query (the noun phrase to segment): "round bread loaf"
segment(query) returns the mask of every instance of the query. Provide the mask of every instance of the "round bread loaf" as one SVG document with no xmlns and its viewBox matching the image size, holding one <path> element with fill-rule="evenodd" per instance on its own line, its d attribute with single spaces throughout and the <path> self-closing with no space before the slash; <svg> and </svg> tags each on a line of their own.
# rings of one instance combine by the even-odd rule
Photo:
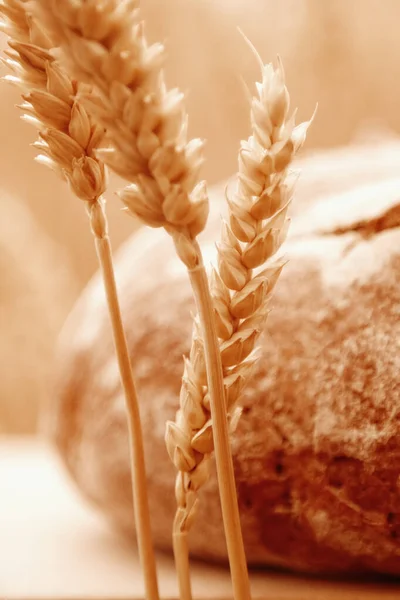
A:
<svg viewBox="0 0 400 600">
<path fill-rule="evenodd" d="M 393 164 L 400 163 L 400 143 L 388 142 L 377 152 L 375 144 L 322 154 L 303 160 L 303 173 L 295 202 L 293 225 L 285 250 L 290 260 L 276 288 L 267 332 L 262 339 L 262 359 L 243 399 L 244 412 L 232 441 L 233 454 L 243 532 L 248 560 L 253 565 L 274 565 L 310 572 L 376 572 L 400 574 L 400 178 L 392 178 Z M 171 549 L 171 524 L 175 509 L 174 488 L 175 472 L 164 446 L 165 420 L 173 418 L 177 408 L 183 355 L 190 348 L 192 299 L 186 273 L 174 255 L 171 242 L 162 231 L 141 230 L 127 244 L 117 258 L 117 274 L 128 341 L 138 385 L 145 438 L 149 492 L 155 542 L 158 548 Z M 65 462 L 81 490 L 125 532 L 133 531 L 127 435 L 124 406 L 101 283 L 97 276 L 84 293 L 65 326 L 59 350 L 59 371 L 53 417 L 53 432 Z M 210 482 L 201 491 L 199 513 L 190 536 L 192 554 L 208 560 L 225 562 L 227 558 L 214 468 Z M 203 245 L 207 259 L 212 261 L 219 228 L 218 213 L 223 210 L 222 193 L 218 189 L 210 196 L 214 209 Z"/>
</svg>

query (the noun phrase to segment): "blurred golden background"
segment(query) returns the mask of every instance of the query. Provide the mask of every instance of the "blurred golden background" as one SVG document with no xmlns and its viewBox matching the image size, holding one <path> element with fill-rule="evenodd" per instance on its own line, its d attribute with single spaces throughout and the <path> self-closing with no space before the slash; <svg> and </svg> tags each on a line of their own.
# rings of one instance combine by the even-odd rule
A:
<svg viewBox="0 0 400 600">
<path fill-rule="evenodd" d="M 282 57 L 293 102 L 299 109 L 300 119 L 306 119 L 319 101 L 318 115 L 308 138 L 307 150 L 344 145 L 372 128 L 388 129 L 395 133 L 400 132 L 400 82 L 400 41 L 398 37 L 399 0 L 355 0 L 280 0 L 142 0 L 142 7 L 149 39 L 164 41 L 168 50 L 167 79 L 170 86 L 178 86 L 186 92 L 191 135 L 207 138 L 205 176 L 211 184 L 227 177 L 234 171 L 239 140 L 248 134 L 248 108 L 242 78 L 249 84 L 258 78 L 257 63 L 236 27 L 241 28 L 259 51 L 264 61 L 274 60 L 278 52 Z M 37 428 L 39 406 L 51 400 L 51 363 L 57 335 L 73 302 L 96 268 L 96 258 L 83 207 L 54 175 L 32 161 L 36 151 L 29 146 L 35 139 L 35 131 L 22 122 L 14 105 L 19 102 L 19 92 L 3 84 L 0 99 L 2 142 L 0 148 L 2 217 L 0 224 L 0 433 L 32 432 Z M 111 179 L 108 210 L 111 236 L 115 250 L 137 225 L 121 213 L 118 201 L 112 197 L 119 181 Z M 2 37 L 0 46 L 5 47 L 7 41 Z"/>
</svg>

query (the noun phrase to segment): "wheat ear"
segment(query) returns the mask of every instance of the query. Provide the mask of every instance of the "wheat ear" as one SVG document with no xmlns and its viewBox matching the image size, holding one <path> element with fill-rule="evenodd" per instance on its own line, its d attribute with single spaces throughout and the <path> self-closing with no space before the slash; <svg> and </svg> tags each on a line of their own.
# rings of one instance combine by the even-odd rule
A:
<svg viewBox="0 0 400 600">
<path fill-rule="evenodd" d="M 15 74 L 5 78 L 22 88 L 24 101 L 21 107 L 24 112 L 24 118 L 39 130 L 40 140 L 34 144 L 42 153 L 36 160 L 51 168 L 68 181 L 72 190 L 85 204 L 103 277 L 116 351 L 127 407 L 132 469 L 133 492 L 138 543 L 145 579 L 146 592 L 148 600 L 159 600 L 155 560 L 152 545 L 141 425 L 137 398 L 118 299 L 114 274 L 110 241 L 108 235 L 106 217 L 102 195 L 106 188 L 106 172 L 103 164 L 94 153 L 104 134 L 104 129 L 92 123 L 86 110 L 75 98 L 80 89 L 54 59 L 49 51 L 52 43 L 27 12 L 28 3 L 21 0 L 4 0 L 0 7 L 1 27 L 10 37 L 6 63 Z"/>
<path fill-rule="evenodd" d="M 217 245 L 218 255 L 218 268 L 212 272 L 211 286 L 223 367 L 228 411 L 234 407 L 249 377 L 255 359 L 253 354 L 259 335 L 264 329 L 269 312 L 268 305 L 273 290 L 286 261 L 281 257 L 275 257 L 286 237 L 290 222 L 288 214 L 297 174 L 289 169 L 294 157 L 305 141 L 307 130 L 313 119 L 295 126 L 296 111 L 289 117 L 289 95 L 285 82 L 283 67 L 279 57 L 276 69 L 272 64 L 263 65 L 256 51 L 252 48 L 260 64 L 262 80 L 256 83 L 256 94 L 251 100 L 251 136 L 241 143 L 235 187 L 232 193 L 227 192 L 229 223 L 223 222 L 221 240 Z"/>
<path fill-rule="evenodd" d="M 132 184 L 119 193 L 128 210 L 151 227 L 163 227 L 172 237 L 178 254 L 188 270 L 199 314 L 199 334 L 201 338 L 201 360 L 205 370 L 209 394 L 219 486 L 235 600 L 248 600 L 250 596 L 248 576 L 241 532 L 229 440 L 221 360 L 210 291 L 200 249 L 196 239 L 205 226 L 208 215 L 208 200 L 204 182 L 198 183 L 199 171 L 203 161 L 201 140 L 187 141 L 187 119 L 183 106 L 183 95 L 176 90 L 166 91 L 162 70 L 164 50 L 161 44 L 147 45 L 135 0 L 96 2 L 92 0 L 36 0 L 40 14 L 53 38 L 64 49 L 64 59 L 76 76 L 97 86 L 100 95 L 95 99 L 85 94 L 82 99 L 89 112 L 106 128 L 110 146 L 99 153 L 107 164 Z M 169 425 L 166 432 L 167 448 L 178 470 L 187 473 L 203 460 L 203 455 L 192 448 L 191 443 L 182 429 Z M 185 600 L 191 597 L 187 552 L 184 537 L 175 536 L 175 552 L 181 596 Z M 176 519 L 174 535 L 180 526 Z"/>
<path fill-rule="evenodd" d="M 227 194 L 230 224 L 223 222 L 221 240 L 218 244 L 218 268 L 212 271 L 211 287 L 223 368 L 226 405 L 232 429 L 237 425 L 241 410 L 237 403 L 252 372 L 257 356 L 254 352 L 257 340 L 265 325 L 268 313 L 268 302 L 285 262 L 282 258 L 272 259 L 285 239 L 289 223 L 287 216 L 295 179 L 289 172 L 291 161 L 304 140 L 310 122 L 294 127 L 294 117 L 288 118 L 289 100 L 281 61 L 275 70 L 272 65 L 262 65 L 260 58 L 256 55 L 261 67 L 262 81 L 256 84 L 257 94 L 251 101 L 251 118 L 252 134 L 247 141 L 242 141 L 239 156 L 239 168 L 232 197 Z M 179 548 L 182 564 L 188 564 L 188 547 L 186 537 L 195 516 L 198 489 L 207 481 L 209 474 L 209 457 L 214 449 L 214 443 L 210 402 L 206 384 L 201 334 L 195 325 L 189 360 L 185 360 L 185 368 L 180 397 L 180 406 L 175 423 L 167 423 L 175 443 L 170 446 L 170 454 L 174 457 L 175 445 L 184 448 L 184 459 L 179 461 L 180 470 L 176 483 L 177 511 L 174 524 L 174 543 Z M 254 274 L 253 269 L 264 266 L 260 273 Z"/>
</svg>

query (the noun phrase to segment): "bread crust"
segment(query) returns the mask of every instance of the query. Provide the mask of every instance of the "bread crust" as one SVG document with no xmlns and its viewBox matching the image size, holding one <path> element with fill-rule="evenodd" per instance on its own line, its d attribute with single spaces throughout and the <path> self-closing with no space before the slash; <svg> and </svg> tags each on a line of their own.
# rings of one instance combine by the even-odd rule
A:
<svg viewBox="0 0 400 600">
<path fill-rule="evenodd" d="M 237 487 L 247 556 L 250 564 L 279 566 L 302 571 L 326 573 L 375 571 L 400 575 L 400 210 L 400 179 L 350 177 L 362 150 L 358 149 L 352 162 L 342 158 L 341 169 L 350 184 L 337 186 L 330 156 L 325 154 L 326 169 L 309 176 L 319 159 L 304 160 L 305 182 L 300 188 L 291 236 L 285 247 L 290 260 L 276 288 L 266 334 L 262 338 L 263 357 L 243 400 L 244 412 L 232 442 Z M 164 445 L 164 425 L 177 411 L 183 354 L 189 349 L 193 304 L 186 276 L 167 237 L 152 231 L 141 231 L 127 243 L 117 259 L 117 275 L 131 354 L 138 383 L 146 445 L 149 492 L 155 544 L 160 548 L 171 549 L 171 525 L 175 509 L 174 472 Z M 60 345 L 52 431 L 65 462 L 81 490 L 103 510 L 121 530 L 131 534 L 133 525 L 125 412 L 100 280 L 96 277 L 83 294 L 65 327 Z M 193 555 L 220 563 L 227 560 L 214 467 L 210 483 L 200 492 L 200 509 L 190 538 Z M 218 220 L 214 216 L 202 244 L 210 261 L 214 255 L 212 240 L 218 236 Z M 318 193 L 330 171 L 334 193 Z M 212 196 L 219 213 L 221 189 Z"/>
</svg>

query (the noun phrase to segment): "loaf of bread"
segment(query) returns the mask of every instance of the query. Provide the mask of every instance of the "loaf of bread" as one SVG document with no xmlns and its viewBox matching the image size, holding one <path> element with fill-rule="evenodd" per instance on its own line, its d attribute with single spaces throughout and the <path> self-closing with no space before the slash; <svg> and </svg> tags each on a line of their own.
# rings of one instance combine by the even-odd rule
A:
<svg viewBox="0 0 400 600">
<path fill-rule="evenodd" d="M 276 289 L 267 331 L 262 339 L 262 359 L 243 399 L 243 414 L 232 440 L 233 455 L 245 546 L 250 565 L 273 565 L 309 572 L 379 572 L 400 575 L 400 178 L 393 177 L 395 163 L 400 166 L 400 142 L 390 141 L 322 153 L 301 161 L 303 172 L 293 210 L 293 225 L 285 250 L 289 260 Z M 165 233 L 143 229 L 129 241 L 117 258 L 117 277 L 131 355 L 139 390 L 147 456 L 148 482 L 155 544 L 162 549 L 171 549 L 171 526 L 175 509 L 174 488 L 175 473 L 164 446 L 165 421 L 174 416 L 178 403 L 183 354 L 189 350 L 193 304 L 187 278 Z M 133 531 L 127 435 L 124 406 L 101 283 L 97 276 L 85 291 L 65 326 L 60 343 L 52 431 L 64 460 L 80 489 L 126 534 Z M 190 537 L 192 554 L 209 561 L 227 561 L 215 471 L 210 481 L 201 492 L 199 512 Z M 219 231 L 219 213 L 223 211 L 222 189 L 211 194 L 213 213 L 203 245 L 208 260 L 214 260 L 214 243 Z"/>
</svg>

